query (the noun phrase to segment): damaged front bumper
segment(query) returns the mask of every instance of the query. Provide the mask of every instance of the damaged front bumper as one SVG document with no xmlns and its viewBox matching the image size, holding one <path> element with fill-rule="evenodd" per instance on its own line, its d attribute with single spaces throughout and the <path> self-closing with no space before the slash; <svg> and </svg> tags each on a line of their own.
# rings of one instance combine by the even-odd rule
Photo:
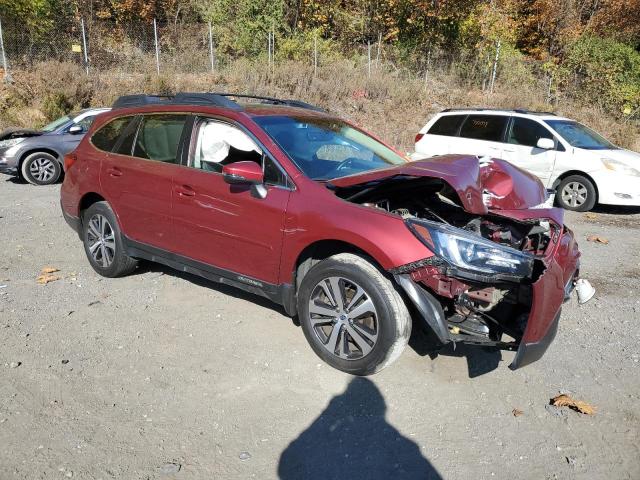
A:
<svg viewBox="0 0 640 480">
<path fill-rule="evenodd" d="M 521 285 L 512 282 L 512 288 L 520 302 L 517 322 L 507 314 L 503 316 L 503 331 L 515 339 L 505 343 L 499 338 L 489 338 L 485 336 L 458 335 L 456 327 L 452 327 L 448 310 L 455 303 L 466 297 L 473 288 L 491 288 L 499 284 L 504 285 L 504 279 L 495 280 L 493 285 L 487 277 L 470 281 L 469 277 L 441 265 L 436 256 L 415 265 L 414 270 L 405 266 L 392 270 L 396 281 L 410 299 L 419 315 L 442 343 L 459 342 L 498 347 L 507 350 L 517 350 L 515 357 L 509 368 L 514 370 L 530 364 L 541 358 L 555 337 L 558 327 L 562 304 L 569 299 L 579 272 L 579 250 L 572 231 L 564 227 L 540 261 L 540 271 L 534 279 L 523 280 Z M 525 327 L 517 329 L 512 326 L 517 323 Z"/>
</svg>

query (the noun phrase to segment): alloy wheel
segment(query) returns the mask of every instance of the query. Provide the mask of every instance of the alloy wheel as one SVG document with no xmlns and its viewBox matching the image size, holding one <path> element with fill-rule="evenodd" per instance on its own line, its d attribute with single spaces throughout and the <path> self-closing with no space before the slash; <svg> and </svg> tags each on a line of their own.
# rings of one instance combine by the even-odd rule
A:
<svg viewBox="0 0 640 480">
<path fill-rule="evenodd" d="M 29 172 L 32 177 L 39 182 L 47 182 L 51 180 L 54 176 L 56 171 L 56 167 L 51 159 L 42 157 L 34 159 L 30 164 L 29 167 Z"/>
<path fill-rule="evenodd" d="M 109 267 L 114 260 L 116 248 L 115 239 L 115 235 L 112 227 L 106 218 L 100 214 L 95 214 L 90 219 L 88 223 L 87 238 L 89 252 L 96 264 L 105 268 Z"/>
<path fill-rule="evenodd" d="M 349 360 L 361 359 L 372 351 L 377 341 L 379 328 L 377 311 L 369 295 L 363 288 L 353 281 L 342 277 L 329 277 L 322 280 L 313 288 L 309 304 L 309 318 L 313 331 L 326 350 L 342 359 Z"/>
<path fill-rule="evenodd" d="M 570 182 L 566 184 L 562 190 L 561 195 L 563 202 L 573 208 L 582 206 L 586 202 L 588 194 L 587 188 L 582 184 L 578 182 Z"/>
</svg>

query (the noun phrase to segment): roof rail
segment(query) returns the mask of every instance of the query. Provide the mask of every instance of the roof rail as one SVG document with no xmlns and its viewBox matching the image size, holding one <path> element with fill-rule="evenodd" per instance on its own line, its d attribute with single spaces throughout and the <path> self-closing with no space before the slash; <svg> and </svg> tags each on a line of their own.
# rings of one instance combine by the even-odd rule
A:
<svg viewBox="0 0 640 480">
<path fill-rule="evenodd" d="M 465 111 L 498 111 L 513 112 L 522 114 L 543 115 L 551 115 L 555 116 L 557 114 L 553 112 L 541 111 L 537 111 L 522 109 L 510 109 L 490 108 L 486 108 L 480 107 L 476 108 L 470 107 L 466 107 L 464 108 L 448 108 L 441 111 L 440 113 L 448 112 Z"/>
<path fill-rule="evenodd" d="M 138 94 L 121 96 L 113 103 L 112 108 L 123 108 L 157 104 L 174 105 L 194 105 L 215 106 L 227 108 L 235 110 L 241 110 L 242 106 L 232 99 L 243 99 L 258 100 L 268 104 L 283 105 L 294 107 L 303 108 L 315 111 L 326 112 L 321 108 L 299 100 L 288 100 L 262 96 L 227 93 L 201 93 L 179 92 L 175 96 L 165 95 L 152 95 Z"/>
<path fill-rule="evenodd" d="M 112 108 L 122 108 L 161 104 L 168 105 L 207 105 L 224 107 L 236 110 L 242 109 L 239 105 L 223 96 L 212 93 L 201 93 L 179 92 L 175 96 L 169 95 L 151 95 L 139 94 L 122 96 L 117 99 L 112 106 Z"/>
<path fill-rule="evenodd" d="M 294 107 L 303 108 L 320 112 L 326 112 L 326 110 L 303 101 L 291 99 L 280 99 L 272 97 L 243 94 L 223 93 L 217 94 L 224 97 L 229 97 L 242 99 L 257 100 L 270 104 L 283 105 Z"/>
<path fill-rule="evenodd" d="M 133 95 L 127 95 L 121 96 L 113 103 L 112 108 L 124 108 L 145 105 L 166 103 L 171 97 L 167 96 L 157 95 L 135 94 Z"/>
</svg>

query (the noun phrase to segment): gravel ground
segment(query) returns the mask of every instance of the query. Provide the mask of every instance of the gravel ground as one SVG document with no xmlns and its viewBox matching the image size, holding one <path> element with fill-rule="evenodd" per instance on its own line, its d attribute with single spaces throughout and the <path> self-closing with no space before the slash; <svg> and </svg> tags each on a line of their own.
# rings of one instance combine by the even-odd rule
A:
<svg viewBox="0 0 640 480">
<path fill-rule="evenodd" d="M 148 263 L 126 279 L 104 279 L 92 272 L 79 240 L 63 221 L 58 204 L 59 186 L 33 187 L 1 178 L 0 183 L 0 385 L 0 478 L 165 479 L 431 478 L 640 479 L 640 299 L 640 210 L 622 212 L 610 209 L 593 214 L 568 214 L 567 223 L 575 229 L 583 251 L 582 273 L 599 289 L 594 300 L 580 307 L 575 300 L 566 305 L 556 341 L 541 361 L 513 373 L 507 368 L 514 354 L 463 348 L 433 354 L 423 336 L 417 334 L 401 358 L 392 366 L 368 379 L 351 377 L 322 364 L 307 345 L 302 332 L 279 308 L 259 298 Z M 593 417 L 547 405 L 561 391 L 598 407 Z M 43 286 L 34 281 L 44 265 L 58 268 L 61 279 Z M 607 245 L 585 241 L 592 233 L 611 240 Z"/>
</svg>

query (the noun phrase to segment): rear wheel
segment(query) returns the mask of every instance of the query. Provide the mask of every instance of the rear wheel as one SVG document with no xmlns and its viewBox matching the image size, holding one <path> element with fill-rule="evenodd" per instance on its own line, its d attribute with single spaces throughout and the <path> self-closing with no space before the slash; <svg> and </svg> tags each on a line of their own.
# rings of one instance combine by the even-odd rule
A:
<svg viewBox="0 0 640 480">
<path fill-rule="evenodd" d="M 21 170 L 22 177 L 30 183 L 36 185 L 47 185 L 55 183 L 59 178 L 62 172 L 62 169 L 60 164 L 53 155 L 43 152 L 35 152 L 26 157 L 22 163 Z"/>
<path fill-rule="evenodd" d="M 87 257 L 94 270 L 101 275 L 107 277 L 118 277 L 130 274 L 136 267 L 138 261 L 126 254 L 120 231 L 115 214 L 106 202 L 95 202 L 83 213 L 83 241 Z"/>
<path fill-rule="evenodd" d="M 564 209 L 582 212 L 591 210 L 596 205 L 597 195 L 595 187 L 589 179 L 581 175 L 570 175 L 561 182 L 558 187 L 556 197 L 558 204 Z"/>
<path fill-rule="evenodd" d="M 322 261 L 312 267 L 302 280 L 298 293 L 298 309 L 301 325 L 306 338 L 317 355 L 334 368 L 356 375 L 367 375 L 375 373 L 393 362 L 404 350 L 411 332 L 411 319 L 404 302 L 391 281 L 366 259 L 353 254 L 338 254 Z"/>
</svg>

